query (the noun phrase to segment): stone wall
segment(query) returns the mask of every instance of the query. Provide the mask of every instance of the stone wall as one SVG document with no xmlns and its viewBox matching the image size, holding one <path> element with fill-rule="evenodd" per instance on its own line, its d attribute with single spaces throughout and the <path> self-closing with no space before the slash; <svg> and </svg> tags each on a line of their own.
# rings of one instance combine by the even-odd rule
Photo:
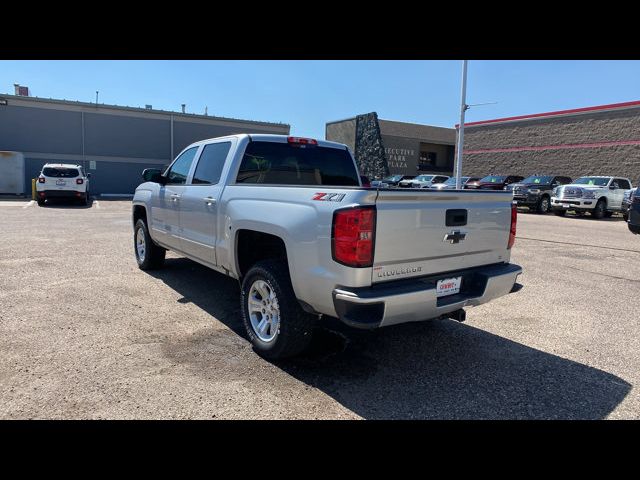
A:
<svg viewBox="0 0 640 480">
<path fill-rule="evenodd" d="M 336 142 L 346 144 L 353 153 L 355 150 L 356 118 L 353 118 L 337 122 L 327 123 L 325 131 L 325 139 Z"/>
<path fill-rule="evenodd" d="M 542 119 L 532 119 L 499 124 L 472 126 L 465 128 L 465 151 L 462 170 L 465 175 L 508 174 L 518 174 L 526 176 L 536 173 L 562 174 L 576 178 L 583 175 L 612 175 L 629 177 L 635 185 L 640 179 L 640 108 L 625 109 Z"/>
<path fill-rule="evenodd" d="M 389 168 L 378 121 L 377 113 L 373 112 L 368 114 L 360 115 L 356 116 L 355 151 L 355 157 L 360 173 L 372 179 L 377 178 L 381 178 L 389 175 Z"/>
</svg>

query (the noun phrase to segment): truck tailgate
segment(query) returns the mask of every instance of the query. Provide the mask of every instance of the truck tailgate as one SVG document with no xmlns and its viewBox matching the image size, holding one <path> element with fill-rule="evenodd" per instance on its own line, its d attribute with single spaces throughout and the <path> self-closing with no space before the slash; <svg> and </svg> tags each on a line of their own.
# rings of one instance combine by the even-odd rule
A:
<svg viewBox="0 0 640 480">
<path fill-rule="evenodd" d="M 512 193 L 496 191 L 420 191 L 380 190 L 376 202 L 377 213 L 372 283 L 415 277 L 509 261 L 511 251 L 507 249 L 511 220 Z"/>
</svg>

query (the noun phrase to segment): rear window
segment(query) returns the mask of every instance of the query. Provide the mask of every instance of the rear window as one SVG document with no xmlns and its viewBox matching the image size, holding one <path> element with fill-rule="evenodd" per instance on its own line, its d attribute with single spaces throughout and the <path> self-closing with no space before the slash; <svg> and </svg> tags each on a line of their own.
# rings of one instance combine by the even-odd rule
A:
<svg viewBox="0 0 640 480">
<path fill-rule="evenodd" d="M 79 176 L 79 172 L 78 169 L 73 168 L 51 167 L 47 167 L 43 169 L 43 175 L 49 177 L 72 178 Z"/>
<path fill-rule="evenodd" d="M 352 159 L 347 150 L 317 146 L 295 146 L 285 143 L 254 141 L 247 146 L 236 180 L 236 183 L 299 185 L 359 186 L 359 177 Z"/>
</svg>

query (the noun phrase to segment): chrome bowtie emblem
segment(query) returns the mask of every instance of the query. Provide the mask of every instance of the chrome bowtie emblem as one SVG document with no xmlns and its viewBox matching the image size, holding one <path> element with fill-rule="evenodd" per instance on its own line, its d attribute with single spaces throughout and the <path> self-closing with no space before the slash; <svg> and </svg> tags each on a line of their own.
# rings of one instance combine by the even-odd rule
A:
<svg viewBox="0 0 640 480">
<path fill-rule="evenodd" d="M 443 239 L 443 242 L 447 242 L 447 241 L 452 244 L 457 244 L 463 242 L 465 239 L 467 234 L 463 232 L 459 231 L 453 231 L 453 232 L 446 234 Z"/>
</svg>

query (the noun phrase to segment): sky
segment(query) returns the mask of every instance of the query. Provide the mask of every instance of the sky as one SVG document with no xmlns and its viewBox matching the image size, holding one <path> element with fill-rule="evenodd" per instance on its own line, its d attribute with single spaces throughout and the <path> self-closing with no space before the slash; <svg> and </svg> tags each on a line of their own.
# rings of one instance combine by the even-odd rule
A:
<svg viewBox="0 0 640 480">
<path fill-rule="evenodd" d="M 40 97 L 95 102 L 95 91 L 99 91 L 99 103 L 139 107 L 150 104 L 159 109 L 180 111 L 183 102 L 188 113 L 204 114 L 206 106 L 210 115 L 290 124 L 292 135 L 323 138 L 327 122 L 375 111 L 380 118 L 453 128 L 459 119 L 462 61 L 303 61 L 177 61 L 75 61 L 0 61 L 0 93 L 14 94 L 14 83 L 28 86 L 33 96 Z M 468 69 L 467 104 L 498 102 L 467 110 L 466 122 L 628 101 L 640 100 L 640 61 L 492 61 L 470 60 Z"/>
</svg>

